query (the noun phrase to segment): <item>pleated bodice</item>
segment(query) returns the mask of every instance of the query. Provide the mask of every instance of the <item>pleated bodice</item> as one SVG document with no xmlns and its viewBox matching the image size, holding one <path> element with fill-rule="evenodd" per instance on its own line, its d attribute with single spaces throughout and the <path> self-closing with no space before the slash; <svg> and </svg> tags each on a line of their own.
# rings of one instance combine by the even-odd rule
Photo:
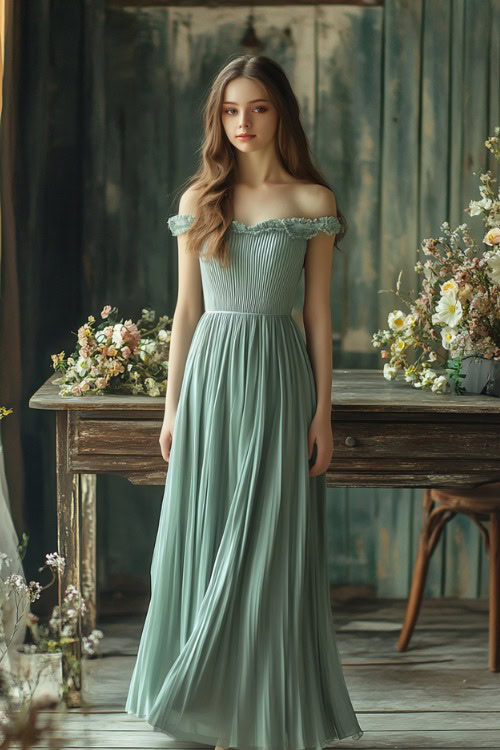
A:
<svg viewBox="0 0 500 750">
<path fill-rule="evenodd" d="M 234 220 L 230 229 L 231 265 L 225 268 L 211 258 L 200 257 L 200 267 L 206 311 L 227 311 L 282 315 L 291 314 L 295 293 L 303 266 L 308 240 L 321 231 L 332 235 L 339 231 L 340 223 L 336 216 L 326 216 L 312 219 L 295 217 L 283 219 L 272 219 L 250 226 Z M 194 220 L 194 215 L 178 214 L 167 219 L 172 234 L 178 235 L 187 230 Z"/>
</svg>

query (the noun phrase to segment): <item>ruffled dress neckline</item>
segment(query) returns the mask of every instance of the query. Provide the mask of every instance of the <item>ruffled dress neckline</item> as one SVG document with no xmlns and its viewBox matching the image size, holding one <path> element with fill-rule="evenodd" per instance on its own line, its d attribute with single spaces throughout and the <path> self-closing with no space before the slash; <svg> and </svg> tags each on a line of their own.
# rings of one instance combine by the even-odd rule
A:
<svg viewBox="0 0 500 750">
<path fill-rule="evenodd" d="M 289 217 L 278 219 L 268 219 L 252 225 L 246 224 L 235 219 L 231 223 L 231 230 L 238 233 L 248 233 L 253 234 L 271 231 L 286 231 L 289 235 L 297 237 L 310 238 L 320 231 L 333 235 L 337 233 L 341 227 L 338 217 L 330 215 L 312 218 L 302 217 Z M 177 214 L 168 218 L 168 226 L 175 236 L 187 230 L 196 217 L 190 214 Z"/>
</svg>

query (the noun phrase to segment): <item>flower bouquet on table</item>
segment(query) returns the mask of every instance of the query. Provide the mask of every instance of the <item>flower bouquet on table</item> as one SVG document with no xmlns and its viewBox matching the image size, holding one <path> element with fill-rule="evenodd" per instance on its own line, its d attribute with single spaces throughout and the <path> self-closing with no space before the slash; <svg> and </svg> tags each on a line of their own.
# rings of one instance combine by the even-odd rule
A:
<svg viewBox="0 0 500 750">
<path fill-rule="evenodd" d="M 106 393 L 122 393 L 160 396 L 166 393 L 168 362 L 172 318 L 161 316 L 155 321 L 155 311 L 148 308 L 143 309 L 141 318 L 135 323 L 130 320 L 118 319 L 118 308 L 106 305 L 100 313 L 102 320 L 97 326 L 93 315 L 88 315 L 88 321 L 78 329 L 78 344 L 71 356 L 65 357 L 65 351 L 51 355 L 53 368 L 62 372 L 62 376 L 51 382 L 62 385 L 58 395 L 65 396 L 102 395 Z"/>
<path fill-rule="evenodd" d="M 466 211 L 472 216 L 482 215 L 485 226 L 482 247 L 472 238 L 466 223 L 462 224 L 452 231 L 447 221 L 441 224 L 442 236 L 424 240 L 419 248 L 427 258 L 424 262 L 417 260 L 415 271 L 424 276 L 419 296 L 401 293 L 401 272 L 398 278 L 395 290 L 378 290 L 394 292 L 408 308 L 408 312 L 398 309 L 388 315 L 388 329 L 376 331 L 372 337 L 373 347 L 381 347 L 381 356 L 389 361 L 384 364 L 383 377 L 393 381 L 401 371 L 406 381 L 417 388 L 429 389 L 437 393 L 445 393 L 453 386 L 456 393 L 462 394 L 466 391 L 462 382 L 465 377 L 465 360 L 471 357 L 490 362 L 495 367 L 500 368 L 500 191 L 494 188 L 495 180 L 489 171 L 480 175 L 480 201 L 471 201 Z M 496 127 L 494 136 L 486 140 L 485 144 L 500 162 L 500 127 Z M 408 361 L 410 353 L 415 361 Z"/>
</svg>

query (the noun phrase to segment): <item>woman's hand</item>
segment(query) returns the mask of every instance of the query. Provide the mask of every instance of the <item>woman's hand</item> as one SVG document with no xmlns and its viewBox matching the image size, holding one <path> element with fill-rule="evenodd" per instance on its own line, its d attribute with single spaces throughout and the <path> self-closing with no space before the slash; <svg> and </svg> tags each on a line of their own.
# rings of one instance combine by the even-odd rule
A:
<svg viewBox="0 0 500 750">
<path fill-rule="evenodd" d="M 176 414 L 165 415 L 159 439 L 160 446 L 163 459 L 167 462 L 169 461 L 175 422 Z"/>
<path fill-rule="evenodd" d="M 314 417 L 310 425 L 308 433 L 308 451 L 309 461 L 312 459 L 314 444 L 316 442 L 317 453 L 315 461 L 309 471 L 309 476 L 316 476 L 322 474 L 328 469 L 331 459 L 333 451 L 333 437 L 331 423 L 331 412 L 323 414 L 317 412 Z"/>
</svg>

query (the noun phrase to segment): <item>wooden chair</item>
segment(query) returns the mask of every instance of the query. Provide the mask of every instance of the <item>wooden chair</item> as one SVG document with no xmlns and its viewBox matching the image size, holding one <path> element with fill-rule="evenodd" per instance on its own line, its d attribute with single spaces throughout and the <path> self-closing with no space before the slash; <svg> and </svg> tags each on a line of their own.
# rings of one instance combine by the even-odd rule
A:
<svg viewBox="0 0 500 750">
<path fill-rule="evenodd" d="M 402 629 L 396 647 L 400 651 L 405 651 L 408 647 L 417 619 L 421 603 L 430 559 L 446 523 L 458 513 L 467 514 L 479 526 L 489 558 L 489 669 L 493 672 L 500 671 L 500 482 L 494 482 L 472 489 L 425 489 L 423 504 L 423 521 L 409 599 Z M 483 523 L 490 520 L 489 529 Z"/>
</svg>

